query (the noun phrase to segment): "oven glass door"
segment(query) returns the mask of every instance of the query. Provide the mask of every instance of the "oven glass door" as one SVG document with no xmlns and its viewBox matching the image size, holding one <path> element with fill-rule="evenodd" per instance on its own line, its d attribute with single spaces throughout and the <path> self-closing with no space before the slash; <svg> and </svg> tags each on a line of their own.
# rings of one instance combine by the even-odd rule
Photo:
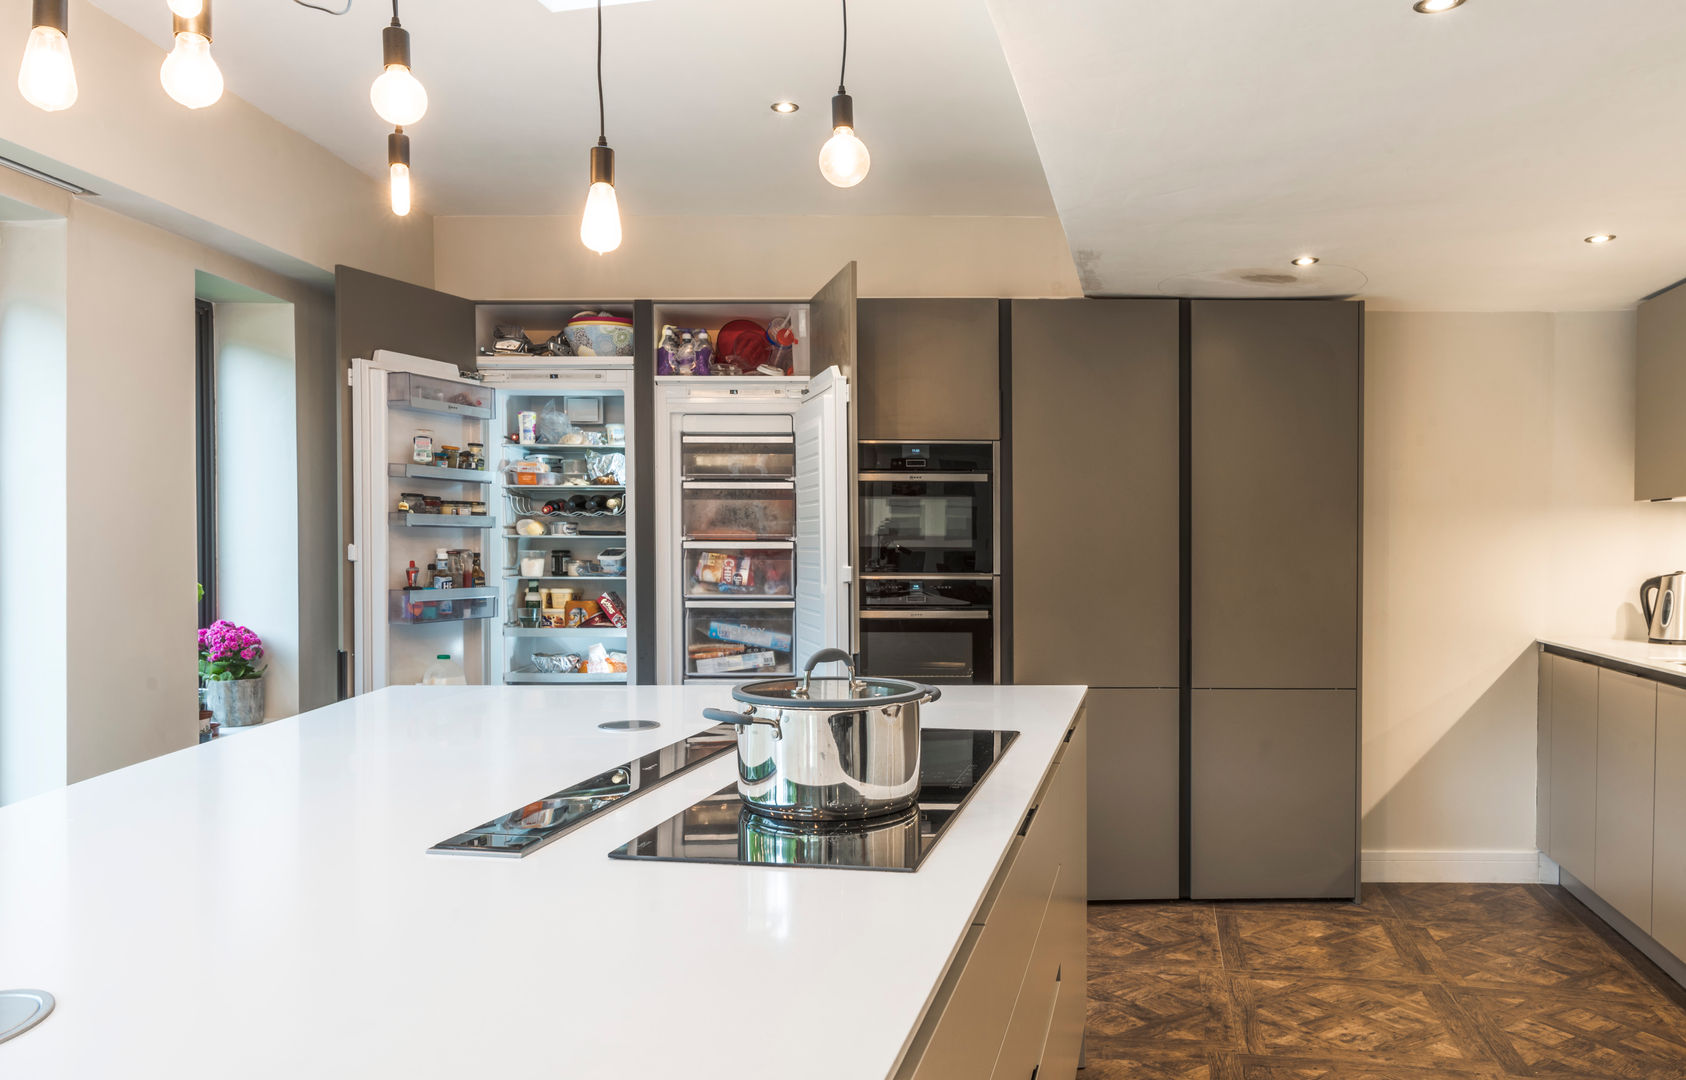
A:
<svg viewBox="0 0 1686 1080">
<path fill-rule="evenodd" d="M 862 473 L 859 481 L 861 526 L 863 531 L 860 564 L 865 574 L 992 573 L 995 569 L 995 515 L 994 486 L 990 474 L 909 474 Z"/>
<path fill-rule="evenodd" d="M 992 579 L 901 579 L 864 579 L 859 638 L 861 666 L 865 674 L 944 684 L 971 683 L 987 684 L 995 682 L 995 628 L 992 606 L 994 583 Z"/>
</svg>

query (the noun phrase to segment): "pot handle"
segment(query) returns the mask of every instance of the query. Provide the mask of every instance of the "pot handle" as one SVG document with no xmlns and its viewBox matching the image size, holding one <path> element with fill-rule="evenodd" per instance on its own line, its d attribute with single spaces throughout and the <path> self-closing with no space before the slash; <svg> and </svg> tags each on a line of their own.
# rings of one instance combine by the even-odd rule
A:
<svg viewBox="0 0 1686 1080">
<path fill-rule="evenodd" d="M 855 671 L 853 657 L 846 651 L 835 647 L 822 649 L 812 654 L 805 665 L 802 683 L 797 695 L 804 698 L 808 697 L 810 681 L 815 668 L 821 664 L 831 662 L 839 662 L 844 665 L 848 675 L 852 690 L 859 688 L 862 684 Z"/>
<path fill-rule="evenodd" d="M 741 713 L 715 708 L 704 708 L 702 711 L 704 718 L 717 722 L 746 728 L 755 725 L 764 725 L 773 728 L 774 739 L 782 739 L 782 729 L 778 720 L 759 717 L 750 712 Z"/>
<path fill-rule="evenodd" d="M 925 700 L 926 704 L 933 703 L 940 699 L 942 695 L 940 687 L 930 684 L 922 684 L 922 688 L 925 693 L 929 695 Z"/>
</svg>

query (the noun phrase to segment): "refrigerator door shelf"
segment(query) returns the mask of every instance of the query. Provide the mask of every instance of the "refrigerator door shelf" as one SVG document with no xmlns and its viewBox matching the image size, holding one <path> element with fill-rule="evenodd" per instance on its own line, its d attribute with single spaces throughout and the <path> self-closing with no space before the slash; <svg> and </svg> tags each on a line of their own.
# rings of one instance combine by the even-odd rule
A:
<svg viewBox="0 0 1686 1080">
<path fill-rule="evenodd" d="M 495 618 L 499 612 L 496 589 L 464 589 L 460 590 L 389 590 L 389 620 L 394 623 L 407 624 L 441 623 Z"/>
<path fill-rule="evenodd" d="M 394 527 L 417 528 L 423 527 L 432 528 L 487 529 L 495 527 L 496 519 L 489 515 L 433 515 L 394 511 L 389 514 L 389 521 Z"/>
<path fill-rule="evenodd" d="M 436 466 L 402 463 L 393 463 L 388 465 L 388 475 L 397 478 L 472 483 L 488 485 L 495 481 L 495 473 L 489 470 L 456 469 Z"/>
<path fill-rule="evenodd" d="M 402 408 L 436 414 L 445 414 L 478 419 L 491 419 L 494 415 L 492 392 L 474 384 L 453 380 L 438 379 L 416 373 L 396 371 L 389 373 L 387 381 L 387 403 L 389 407 Z"/>
</svg>

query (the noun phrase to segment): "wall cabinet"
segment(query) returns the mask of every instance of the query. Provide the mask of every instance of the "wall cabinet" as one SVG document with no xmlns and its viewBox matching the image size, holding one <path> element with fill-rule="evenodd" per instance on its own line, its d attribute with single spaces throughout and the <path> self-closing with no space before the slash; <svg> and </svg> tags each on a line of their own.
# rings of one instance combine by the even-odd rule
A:
<svg viewBox="0 0 1686 1080">
<path fill-rule="evenodd" d="M 1686 691 L 1672 686 L 1657 687 L 1655 790 L 1655 814 L 1653 828 L 1653 907 L 1650 933 L 1655 940 L 1677 957 L 1686 957 Z"/>
<path fill-rule="evenodd" d="M 1091 782 L 1088 791 L 1088 852 L 1090 899 L 1101 900 L 1163 899 L 1177 896 L 1180 886 L 1180 739 L 1179 692 L 1173 689 L 1090 689 L 1088 696 Z"/>
<path fill-rule="evenodd" d="M 1350 898 L 1357 894 L 1357 707 L 1355 691 L 1247 690 L 1196 690 L 1193 695 L 1191 785 L 1191 895 L 1195 898 Z"/>
<path fill-rule="evenodd" d="M 999 302 L 993 299 L 870 299 L 857 302 L 858 436 L 866 440 L 993 440 L 1001 438 Z"/>
<path fill-rule="evenodd" d="M 1679 418 L 1686 405 L 1686 289 L 1677 286 L 1638 305 L 1638 349 L 1635 448 L 1635 499 L 1656 500 L 1686 496 L 1686 444 L 1679 438 Z"/>
<path fill-rule="evenodd" d="M 1563 657 L 1550 656 L 1552 735 L 1550 787 L 1550 856 L 1573 876 L 1589 884 L 1594 882 L 1596 836 L 1599 668 Z"/>
<path fill-rule="evenodd" d="M 1588 883 L 1606 900 L 1647 934 L 1651 928 L 1654 792 L 1657 702 L 1657 684 L 1649 680 L 1609 670 L 1598 671 L 1598 712 L 1596 766 L 1594 876 Z"/>
</svg>

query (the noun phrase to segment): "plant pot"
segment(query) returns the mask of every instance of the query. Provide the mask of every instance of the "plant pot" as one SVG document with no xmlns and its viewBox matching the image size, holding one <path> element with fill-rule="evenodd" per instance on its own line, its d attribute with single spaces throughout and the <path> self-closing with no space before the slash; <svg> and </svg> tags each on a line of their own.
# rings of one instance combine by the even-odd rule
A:
<svg viewBox="0 0 1686 1080">
<path fill-rule="evenodd" d="M 214 680 L 206 683 L 206 703 L 216 721 L 224 727 L 241 727 L 258 725 L 264 721 L 264 682 L 262 678 L 236 680 Z"/>
</svg>

